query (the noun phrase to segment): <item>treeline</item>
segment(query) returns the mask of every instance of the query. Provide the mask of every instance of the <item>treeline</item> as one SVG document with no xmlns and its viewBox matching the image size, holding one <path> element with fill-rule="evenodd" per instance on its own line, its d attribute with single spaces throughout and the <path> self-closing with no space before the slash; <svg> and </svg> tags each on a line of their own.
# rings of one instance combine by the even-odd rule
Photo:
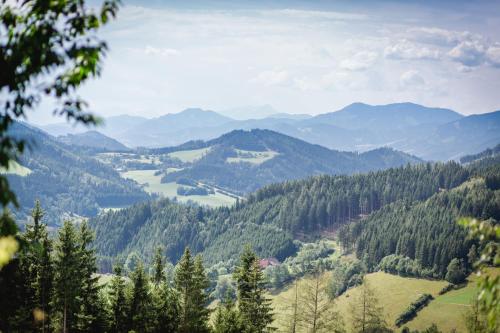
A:
<svg viewBox="0 0 500 333">
<path fill-rule="evenodd" d="M 210 320 L 209 297 L 209 280 L 200 256 L 193 257 L 187 247 L 174 270 L 173 276 L 167 276 L 165 268 L 165 259 L 160 248 L 156 250 L 150 275 L 140 260 L 127 277 L 123 275 L 124 269 L 120 264 L 116 265 L 110 282 L 102 284 L 97 274 L 96 255 L 92 246 L 93 234 L 85 222 L 78 226 L 66 221 L 59 231 L 55 240 L 48 236 L 46 224 L 41 223 L 43 212 L 38 202 L 32 212 L 33 222 L 27 225 L 25 232 L 17 237 L 23 245 L 17 257 L 0 270 L 0 331 L 11 332 L 175 332 L 183 333 L 201 332 L 269 332 L 273 317 L 270 302 L 266 297 L 264 278 L 258 258 L 248 246 L 244 248 L 233 275 L 236 286 L 236 301 L 227 295 L 217 309 L 213 321 Z M 9 216 L 3 215 L 0 227 L 2 234 L 15 227 L 14 221 Z"/>
<path fill-rule="evenodd" d="M 424 200 L 441 190 L 456 187 L 469 178 L 470 171 L 455 163 L 451 162 L 446 164 L 430 164 L 409 166 L 361 175 L 345 176 L 320 176 L 301 181 L 294 181 L 268 186 L 251 195 L 244 201 L 239 201 L 234 207 L 211 209 L 177 204 L 170 200 L 143 203 L 120 211 L 103 214 L 89 221 L 96 232 L 96 246 L 99 254 L 105 257 L 126 256 L 133 252 L 139 253 L 146 261 L 150 261 L 155 246 L 165 246 L 168 259 L 174 263 L 179 259 L 187 245 L 196 253 L 201 253 L 207 263 L 213 264 L 234 258 L 242 244 L 251 243 L 260 257 L 275 257 L 281 260 L 296 253 L 296 247 L 293 242 L 294 238 L 303 235 L 312 238 L 323 230 L 338 230 L 341 226 L 378 210 L 393 202 L 403 199 L 409 202 Z M 110 269 L 110 259 L 106 267 Z"/>
</svg>

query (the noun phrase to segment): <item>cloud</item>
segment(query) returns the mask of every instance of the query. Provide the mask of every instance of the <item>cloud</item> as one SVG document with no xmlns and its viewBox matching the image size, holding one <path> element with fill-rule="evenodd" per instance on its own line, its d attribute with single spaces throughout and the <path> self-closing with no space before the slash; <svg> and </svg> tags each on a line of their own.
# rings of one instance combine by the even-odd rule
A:
<svg viewBox="0 0 500 333">
<path fill-rule="evenodd" d="M 376 52 L 366 51 L 362 51 L 353 55 L 351 58 L 343 60 L 340 64 L 340 68 L 347 70 L 354 71 L 365 70 L 372 66 L 376 62 L 378 55 Z"/>
<path fill-rule="evenodd" d="M 339 20 L 365 20 L 369 17 L 365 14 L 349 13 L 345 12 L 327 11 L 304 10 L 292 9 L 281 9 L 283 10 L 269 11 L 267 13 L 276 13 L 281 15 L 285 15 L 293 18 L 302 19 L 316 19 Z"/>
<path fill-rule="evenodd" d="M 254 78 L 250 81 L 253 82 L 262 84 L 266 86 L 270 86 L 281 85 L 285 83 L 289 80 L 289 75 L 287 71 L 285 70 L 271 70 L 267 71 L 264 71 L 258 74 L 257 77 Z"/>
<path fill-rule="evenodd" d="M 486 53 L 487 49 L 481 42 L 477 41 L 464 41 L 457 45 L 452 50 L 448 52 L 448 56 L 453 60 L 462 64 L 463 65 L 471 67 L 478 66 L 484 63 Z"/>
<path fill-rule="evenodd" d="M 495 67 L 500 67 L 500 44 L 496 44 L 490 47 L 489 47 L 486 53 L 486 58 L 490 65 L 494 66 Z"/>
<path fill-rule="evenodd" d="M 400 78 L 400 86 L 404 88 L 415 87 L 420 87 L 425 85 L 425 81 L 423 77 L 420 75 L 418 71 L 414 70 L 410 70 L 408 71 L 403 73 Z"/>
<path fill-rule="evenodd" d="M 407 35 L 410 40 L 422 43 L 438 45 L 443 46 L 452 46 L 456 45 L 462 41 L 466 40 L 470 40 L 478 36 L 474 35 L 467 31 L 460 32 L 456 31 L 447 30 L 438 28 L 420 27 L 415 28 L 407 29 Z"/>
<path fill-rule="evenodd" d="M 145 49 L 144 48 L 144 53 L 147 55 L 161 56 L 164 57 L 176 56 L 180 54 L 180 51 L 175 49 L 169 48 L 158 48 L 147 45 Z"/>
<path fill-rule="evenodd" d="M 384 56 L 387 58 L 401 60 L 401 59 L 412 60 L 417 60 L 421 59 L 434 60 L 440 59 L 442 55 L 440 51 L 436 49 L 432 49 L 410 42 L 407 40 L 402 40 L 394 44 L 386 47 L 384 51 Z"/>
</svg>

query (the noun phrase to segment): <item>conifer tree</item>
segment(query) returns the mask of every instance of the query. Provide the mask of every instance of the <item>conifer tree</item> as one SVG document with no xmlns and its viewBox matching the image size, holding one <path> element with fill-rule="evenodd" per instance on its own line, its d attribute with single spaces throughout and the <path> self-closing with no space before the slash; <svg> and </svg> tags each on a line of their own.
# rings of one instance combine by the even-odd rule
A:
<svg viewBox="0 0 500 333">
<path fill-rule="evenodd" d="M 231 295 L 227 295 L 225 299 L 221 302 L 217 308 L 214 320 L 213 327 L 213 333 L 238 333 L 243 332 L 245 328 L 242 321 L 241 317 L 231 297 Z"/>
<path fill-rule="evenodd" d="M 189 248 L 186 248 L 184 253 L 176 268 L 175 276 L 174 280 L 176 289 L 179 293 L 180 313 L 179 332 L 184 333 L 200 333 L 210 331 L 207 324 L 209 311 L 205 308 L 207 300 L 205 290 L 208 286 L 208 280 L 206 275 L 200 258 L 193 259 Z"/>
<path fill-rule="evenodd" d="M 149 332 L 151 328 L 152 302 L 149 286 L 149 280 L 144 270 L 142 262 L 139 262 L 134 271 L 131 278 L 132 280 L 132 292 L 130 312 L 131 326 L 132 330 L 139 332 Z"/>
<path fill-rule="evenodd" d="M 269 326 L 273 320 L 272 310 L 270 300 L 265 297 L 265 283 L 263 274 L 257 257 L 248 245 L 245 248 L 241 256 L 239 265 L 235 270 L 234 277 L 238 290 L 238 305 L 241 316 L 244 323 L 246 332 L 258 333 L 273 330 Z"/>
<path fill-rule="evenodd" d="M 79 276 L 81 277 L 80 292 L 80 307 L 77 316 L 77 330 L 81 332 L 104 332 L 106 329 L 106 323 L 104 305 L 100 293 L 101 288 L 98 283 L 98 278 L 95 274 L 97 271 L 95 250 L 91 246 L 94 237 L 93 233 L 86 223 L 88 222 L 83 222 L 80 227 L 78 238 L 79 249 L 78 250 L 78 256 Z"/>
<path fill-rule="evenodd" d="M 302 308 L 300 319 L 301 326 L 307 329 L 307 331 L 312 333 L 327 332 L 344 332 L 344 323 L 338 312 L 334 311 L 334 304 L 328 295 L 327 290 L 327 280 L 321 273 L 321 271 L 318 266 L 314 271 L 310 280 L 306 281 L 302 292 L 303 296 L 301 300 Z"/>
<path fill-rule="evenodd" d="M 125 292 L 126 284 L 124 279 L 122 275 L 123 269 L 121 265 L 114 266 L 114 275 L 110 283 L 109 292 L 109 298 L 110 304 L 109 306 L 111 319 L 110 328 L 112 332 L 117 333 L 124 333 L 128 332 L 128 319 L 127 315 L 129 310 L 127 305 L 127 301 Z"/>
<path fill-rule="evenodd" d="M 162 253 L 161 247 L 157 247 L 155 255 L 153 262 L 154 267 L 153 265 L 154 272 L 153 281 L 156 287 L 157 287 L 163 282 L 166 280 L 165 268 L 164 259 Z"/>
<path fill-rule="evenodd" d="M 379 305 L 373 290 L 365 278 L 362 285 L 361 285 L 359 294 L 351 305 L 352 325 L 355 329 L 355 332 L 363 332 L 361 333 L 383 330 L 387 327 L 383 316 L 382 309 Z"/>
<path fill-rule="evenodd" d="M 76 319 L 75 315 L 80 309 L 80 304 L 79 299 L 81 288 L 81 274 L 80 270 L 78 237 L 75 229 L 73 225 L 70 221 L 65 221 L 58 234 L 58 238 L 55 248 L 55 260 L 54 264 L 55 272 L 55 294 L 54 302 L 55 310 L 58 311 L 60 319 L 60 328 L 63 333 L 75 331 L 76 326 Z"/>
<path fill-rule="evenodd" d="M 180 311 L 179 304 L 178 294 L 168 285 L 166 281 L 163 281 L 155 290 L 154 296 L 155 314 L 154 332 L 161 333 L 173 333 L 178 332 Z"/>
</svg>

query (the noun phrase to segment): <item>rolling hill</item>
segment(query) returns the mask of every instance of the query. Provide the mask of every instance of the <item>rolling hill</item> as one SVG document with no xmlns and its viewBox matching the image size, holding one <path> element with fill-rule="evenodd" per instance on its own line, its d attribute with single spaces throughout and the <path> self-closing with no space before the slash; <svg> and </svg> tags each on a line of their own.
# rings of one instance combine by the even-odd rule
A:
<svg viewBox="0 0 500 333">
<path fill-rule="evenodd" d="M 67 134 L 63 136 L 59 136 L 57 139 L 67 145 L 87 147 L 105 151 L 129 151 L 130 149 L 121 143 L 116 140 L 109 137 L 99 132 L 95 131 L 87 131 L 87 132 L 75 134 Z"/>
<path fill-rule="evenodd" d="M 74 146 L 69 146 L 59 141 L 45 132 L 22 123 L 16 123 L 11 130 L 12 134 L 32 142 L 31 149 L 24 153 L 19 162 L 25 172 L 8 173 L 7 177 L 20 203 L 20 210 L 13 211 L 21 220 L 25 220 L 36 199 L 40 200 L 42 205 L 47 212 L 47 222 L 52 225 L 59 223 L 63 216 L 75 214 L 82 216 L 95 216 L 102 208 L 128 205 L 150 198 L 136 183 L 122 178 L 118 172 L 89 156 L 86 151 Z"/>
<path fill-rule="evenodd" d="M 327 174 L 350 174 L 390 168 L 412 163 L 418 163 L 423 162 L 416 157 L 387 148 L 382 148 L 360 154 L 356 153 L 335 151 L 318 145 L 314 145 L 279 133 L 267 130 L 253 130 L 249 131 L 237 130 L 226 134 L 216 139 L 204 142 L 193 142 L 177 147 L 153 150 L 157 153 L 169 153 L 172 158 L 181 152 L 198 151 L 204 149 L 202 155 L 183 164 L 182 170 L 167 173 L 163 178 L 163 182 L 178 182 L 182 179 L 188 179 L 226 189 L 234 193 L 242 194 L 250 192 L 272 183 L 304 178 L 312 175 Z"/>
</svg>

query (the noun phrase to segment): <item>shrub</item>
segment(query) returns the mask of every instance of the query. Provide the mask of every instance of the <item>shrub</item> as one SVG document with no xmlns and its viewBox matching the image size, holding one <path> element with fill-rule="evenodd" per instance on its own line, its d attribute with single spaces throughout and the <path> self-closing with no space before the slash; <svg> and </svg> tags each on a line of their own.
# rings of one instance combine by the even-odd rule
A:
<svg viewBox="0 0 500 333">
<path fill-rule="evenodd" d="M 433 296 L 429 294 L 424 294 L 417 299 L 417 300 L 410 304 L 406 310 L 396 319 L 395 324 L 395 325 L 399 327 L 403 324 L 413 319 L 420 310 L 429 304 L 429 303 L 433 298 Z"/>
</svg>

